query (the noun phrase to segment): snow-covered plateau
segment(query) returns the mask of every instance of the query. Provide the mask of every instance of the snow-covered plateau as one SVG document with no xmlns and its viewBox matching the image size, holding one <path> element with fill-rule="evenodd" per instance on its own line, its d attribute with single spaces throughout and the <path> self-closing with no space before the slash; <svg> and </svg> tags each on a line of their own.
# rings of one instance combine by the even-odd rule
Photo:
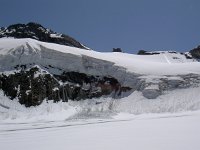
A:
<svg viewBox="0 0 200 150">
<path fill-rule="evenodd" d="M 56 44 L 43 42 L 28 38 L 24 39 L 2 38 L 0 40 L 0 149 L 7 150 L 19 149 L 23 150 L 30 149 L 52 150 L 59 149 L 63 150 L 66 149 L 75 150 L 79 149 L 92 150 L 97 149 L 114 150 L 128 149 L 147 150 L 186 150 L 190 149 L 195 150 L 200 150 L 200 91 L 200 62 L 196 59 L 189 59 L 184 55 L 180 53 L 161 52 L 160 54 L 152 55 L 137 55 L 124 53 L 112 52 L 103 53 L 92 50 L 87 50 Z"/>
</svg>

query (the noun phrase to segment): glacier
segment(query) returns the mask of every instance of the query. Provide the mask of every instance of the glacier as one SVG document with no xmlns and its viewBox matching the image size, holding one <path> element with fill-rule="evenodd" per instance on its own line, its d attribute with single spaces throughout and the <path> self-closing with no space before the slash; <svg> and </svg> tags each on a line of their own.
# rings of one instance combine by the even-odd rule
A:
<svg viewBox="0 0 200 150">
<path fill-rule="evenodd" d="M 67 102 L 58 101 L 54 102 L 53 99 L 44 99 L 40 105 L 27 107 L 19 103 L 18 96 L 11 100 L 4 91 L 0 90 L 0 144 L 2 149 L 11 150 L 15 148 L 23 149 L 41 149 L 45 150 L 58 149 L 103 149 L 116 150 L 124 148 L 129 149 L 164 149 L 169 149 L 173 150 L 180 149 L 185 150 L 189 149 L 198 150 L 200 146 L 199 142 L 200 134 L 199 126 L 200 122 L 199 118 L 200 114 L 200 63 L 195 59 L 187 59 L 184 55 L 177 53 L 162 52 L 156 55 L 137 55 L 124 53 L 100 52 L 92 50 L 87 50 L 51 43 L 42 42 L 32 39 L 0 38 L 0 72 L 6 76 L 15 75 L 23 69 L 29 71 L 36 66 L 39 70 L 34 73 L 34 79 L 44 75 L 57 76 L 62 75 L 63 72 L 77 72 L 93 76 L 101 76 L 112 77 L 120 83 L 120 86 L 130 87 L 131 91 L 122 93 L 121 97 L 113 97 L 110 95 L 77 101 L 71 100 Z M 60 81 L 57 82 L 61 85 L 72 83 L 65 83 Z M 87 89 L 88 85 L 84 83 L 83 88 Z M 16 88 L 17 92 L 21 88 Z M 53 90 L 57 90 L 56 86 Z"/>
</svg>

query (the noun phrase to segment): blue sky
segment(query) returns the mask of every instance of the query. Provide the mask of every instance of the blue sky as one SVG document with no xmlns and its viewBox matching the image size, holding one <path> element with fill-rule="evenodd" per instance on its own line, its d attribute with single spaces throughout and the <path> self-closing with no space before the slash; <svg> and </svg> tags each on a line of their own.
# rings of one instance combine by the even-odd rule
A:
<svg viewBox="0 0 200 150">
<path fill-rule="evenodd" d="M 31 21 L 39 23 L 46 27 L 50 28 L 55 31 L 67 34 L 97 51 L 112 51 L 112 48 L 118 47 L 122 48 L 125 52 L 134 53 L 141 49 L 148 50 L 168 50 L 187 51 L 200 44 L 200 0 L 31 0 L 0 0 L 1 5 L 0 14 L 0 26 L 7 26 L 16 23 L 27 23 Z"/>
</svg>

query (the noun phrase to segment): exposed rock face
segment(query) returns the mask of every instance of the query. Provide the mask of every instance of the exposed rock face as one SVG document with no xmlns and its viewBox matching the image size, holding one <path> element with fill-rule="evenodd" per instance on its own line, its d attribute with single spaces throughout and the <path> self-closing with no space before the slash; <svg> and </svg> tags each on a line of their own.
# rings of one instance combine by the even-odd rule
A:
<svg viewBox="0 0 200 150">
<path fill-rule="evenodd" d="M 3 90 L 5 94 L 11 99 L 18 98 L 21 104 L 25 104 L 27 106 L 32 106 L 39 105 L 44 99 L 56 101 L 80 100 L 96 97 L 106 96 L 111 96 L 114 98 L 118 98 L 126 96 L 132 92 L 137 91 L 142 92 L 143 96 L 149 99 L 154 99 L 168 91 L 176 89 L 186 88 L 198 86 L 200 85 L 200 75 L 196 74 L 166 76 L 162 75 L 154 78 L 150 76 L 127 71 L 124 67 L 115 65 L 115 63 L 110 61 L 99 59 L 91 56 L 83 55 L 80 56 L 69 53 L 61 53 L 52 49 L 40 46 L 40 49 L 35 48 L 27 43 L 26 44 L 9 50 L 9 54 L 0 56 L 0 81 L 0 90 Z M 6 74 L 7 71 L 13 71 L 17 69 L 17 73 Z M 36 65 L 40 67 L 33 67 Z"/>
<path fill-rule="evenodd" d="M 191 54 L 194 58 L 199 59 L 200 59 L 200 46 L 199 46 L 195 48 L 190 51 Z"/>
<path fill-rule="evenodd" d="M 143 50 L 139 50 L 137 54 L 140 55 L 152 55 L 161 54 L 158 52 L 150 52 Z"/>
<path fill-rule="evenodd" d="M 193 49 L 188 52 L 183 53 L 182 51 L 180 54 L 183 55 L 188 59 L 200 59 L 200 46 L 197 46 L 197 47 Z M 164 53 L 168 52 L 169 53 L 173 53 L 177 54 L 180 52 L 172 51 L 151 51 L 139 50 L 137 54 L 140 55 L 155 55 Z"/>
<path fill-rule="evenodd" d="M 24 38 L 30 38 L 45 42 L 47 42 L 59 44 L 70 46 L 85 49 L 89 49 L 77 41 L 73 38 L 69 36 L 64 34 L 60 34 L 53 31 L 49 29 L 43 27 L 42 25 L 35 23 L 29 22 L 31 23 L 25 24 L 18 24 L 10 25 L 9 27 L 0 29 L 0 38 L 5 37 Z"/>
<path fill-rule="evenodd" d="M 33 106 L 39 105 L 44 99 L 58 101 L 63 100 L 61 101 L 76 100 L 80 100 L 108 95 L 114 97 L 118 97 L 124 92 L 130 91 L 132 89 L 128 87 L 122 87 L 118 81 L 114 77 L 104 76 L 105 77 L 87 75 L 83 73 L 73 72 L 65 72 L 60 75 L 52 75 L 44 70 L 42 70 L 38 67 L 34 67 L 28 70 L 22 70 L 13 74 L 8 75 L 2 74 L 0 76 L 0 89 L 3 90 L 4 94 L 11 99 L 18 98 L 20 103 L 28 107 Z"/>
<path fill-rule="evenodd" d="M 141 91 L 144 97 L 148 99 L 154 99 L 167 91 L 171 91 L 175 89 L 179 89 L 200 86 L 200 75 L 195 74 L 181 75 L 175 77 L 173 76 L 167 76 L 153 79 L 153 77 L 150 82 L 144 77 L 132 74 L 132 79 L 128 80 L 135 84 L 132 86 L 123 86 L 116 78 L 109 76 L 100 76 L 88 75 L 84 73 L 72 72 L 64 72 L 60 75 L 51 74 L 37 66 L 31 67 L 30 69 L 26 69 L 26 65 L 22 66 L 16 66 L 19 70 L 12 74 L 0 74 L 0 88 L 4 93 L 7 96 L 11 99 L 18 98 L 20 103 L 28 107 L 33 106 L 39 105 L 44 100 L 62 101 L 75 100 L 77 101 L 87 99 L 95 98 L 103 96 L 110 96 L 114 98 L 123 97 L 124 92 L 125 93 L 129 94 L 134 91 Z"/>
<path fill-rule="evenodd" d="M 113 52 L 123 52 L 121 48 L 113 48 Z"/>
</svg>

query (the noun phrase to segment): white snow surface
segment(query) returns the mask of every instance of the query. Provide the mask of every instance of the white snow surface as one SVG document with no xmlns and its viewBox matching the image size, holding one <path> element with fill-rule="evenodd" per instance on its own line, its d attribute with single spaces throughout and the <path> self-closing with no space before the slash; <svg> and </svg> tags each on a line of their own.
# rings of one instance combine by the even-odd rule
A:
<svg viewBox="0 0 200 150">
<path fill-rule="evenodd" d="M 16 149 L 25 150 L 36 150 L 34 149 L 43 150 L 64 150 L 68 149 L 73 150 L 120 150 L 122 149 L 131 150 L 135 149 L 140 150 L 188 150 L 190 149 L 195 150 L 200 150 L 200 145 L 199 141 L 200 137 L 200 111 L 192 112 L 173 114 L 153 114 L 136 116 L 123 113 L 119 114 L 112 119 L 106 120 L 84 120 L 73 122 L 66 121 L 56 122 L 36 122 L 20 124 L 10 123 L 0 123 L 0 141 L 1 149 L 10 150 Z"/>
<path fill-rule="evenodd" d="M 4 70 L 9 69 L 10 66 L 14 66 L 18 64 L 35 63 L 39 65 L 45 65 L 50 64 L 53 66 L 60 68 L 64 70 L 70 70 L 84 72 L 89 71 L 85 69 L 87 69 L 94 66 L 96 70 L 100 70 L 104 69 L 107 73 L 112 75 L 113 70 L 109 70 L 107 65 L 112 62 L 114 66 L 117 66 L 123 68 L 128 72 L 149 75 L 172 75 L 193 73 L 200 74 L 200 63 L 194 60 L 186 59 L 184 55 L 179 54 L 167 53 L 163 53 L 156 55 L 137 55 L 124 53 L 100 52 L 92 51 L 94 50 L 89 51 L 77 48 L 65 46 L 57 44 L 47 43 L 31 39 L 20 39 L 4 38 L 0 40 L 0 70 Z M 99 66 L 97 60 L 101 60 L 102 66 Z M 89 60 L 89 62 L 87 58 L 92 58 L 96 60 Z M 92 70 L 95 75 L 98 71 Z M 90 63 L 87 67 L 84 63 Z M 106 63 L 104 65 L 102 61 Z M 101 67 L 100 69 L 97 67 Z"/>
<path fill-rule="evenodd" d="M 196 88 L 189 91 L 181 90 L 177 90 L 172 93 L 167 93 L 160 98 L 159 99 L 151 100 L 144 99 L 138 91 L 128 97 L 123 99 L 115 100 L 109 98 L 105 99 L 97 99 L 75 102 L 64 103 L 60 102 L 55 104 L 51 102 L 47 103 L 45 102 L 41 105 L 37 107 L 26 108 L 23 106 L 18 104 L 17 100 L 11 101 L 7 99 L 0 92 L 0 98 L 1 102 L 0 109 L 0 143 L 1 149 L 11 150 L 15 149 L 26 150 L 28 149 L 33 150 L 37 149 L 42 150 L 54 150 L 58 149 L 63 150 L 68 149 L 73 150 L 77 150 L 81 149 L 86 150 L 118 150 L 125 149 L 130 150 L 134 149 L 141 150 L 180 150 L 186 150 L 190 149 L 195 150 L 200 150 L 200 145 L 199 141 L 200 137 L 200 99 L 199 88 Z M 2 107 L 6 105 L 9 109 Z M 99 104 L 95 103 L 97 102 L 102 102 Z"/>
<path fill-rule="evenodd" d="M 135 149 L 140 150 L 186 150 L 190 149 L 195 150 L 200 150 L 200 91 L 200 87 L 195 88 L 179 89 L 167 92 L 155 99 L 147 99 L 143 97 L 141 92 L 136 91 L 126 97 L 119 99 L 105 98 L 93 99 L 76 102 L 74 101 L 53 103 L 53 101 L 43 102 L 40 106 L 27 108 L 23 105 L 20 105 L 17 99 L 11 100 L 4 96 L 3 92 L 0 90 L 0 149 L 11 150 L 15 149 L 26 150 L 28 149 L 33 150 L 53 150 L 58 149 L 63 150 L 67 149 L 74 150 L 119 150 L 124 149 L 131 150 Z M 184 55 L 171 53 L 162 53 L 158 55 L 145 56 L 122 53 L 106 53 L 91 51 L 55 44 L 42 42 L 31 39 L 18 39 L 4 38 L 0 40 L 0 70 L 9 74 L 13 72 L 13 67 L 17 65 L 34 63 L 34 65 L 45 66 L 49 65 L 60 68 L 64 70 L 86 72 L 97 74 L 101 73 L 115 76 L 116 71 L 124 71 L 138 74 L 142 74 L 141 78 L 145 78 L 148 81 L 159 82 L 154 78 L 165 77 L 168 75 L 175 75 L 168 78 L 179 79 L 176 75 L 192 73 L 200 74 L 200 63 L 193 60 L 186 59 Z M 54 72 L 59 72 L 56 70 L 47 70 Z M 116 70 L 111 70 L 114 66 Z"/>
<path fill-rule="evenodd" d="M 19 104 L 17 99 L 11 100 L 5 96 L 4 96 L 2 91 L 0 91 L 0 121 L 7 122 L 24 122 L 41 121 L 70 120 L 78 119 L 101 118 L 111 118 L 115 114 L 123 112 L 124 113 L 128 113 L 136 115 L 150 113 L 173 113 L 191 111 L 195 111 L 200 110 L 200 87 L 195 88 L 183 89 L 178 89 L 173 91 L 167 92 L 155 99 L 150 100 L 143 97 L 141 92 L 136 91 L 127 97 L 119 99 L 106 98 L 90 99 L 82 101 L 69 101 L 68 103 L 64 102 L 53 103 L 53 101 L 48 101 L 48 104 L 45 100 L 40 106 L 27 108 L 23 105 Z"/>
<path fill-rule="evenodd" d="M 63 34 L 50 34 L 50 37 L 55 38 L 63 38 L 62 35 Z"/>
</svg>

